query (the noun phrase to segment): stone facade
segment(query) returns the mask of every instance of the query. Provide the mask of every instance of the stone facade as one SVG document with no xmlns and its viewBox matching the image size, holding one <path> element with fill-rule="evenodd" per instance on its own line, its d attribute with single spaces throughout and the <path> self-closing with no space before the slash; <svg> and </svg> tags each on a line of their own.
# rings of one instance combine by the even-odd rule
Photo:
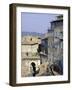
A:
<svg viewBox="0 0 72 90">
<path fill-rule="evenodd" d="M 48 30 L 48 55 L 49 63 L 52 63 L 53 61 L 53 49 L 54 37 L 53 39 L 54 31 L 52 30 Z"/>
<path fill-rule="evenodd" d="M 55 61 L 62 60 L 63 62 L 63 17 L 61 16 L 62 17 L 57 17 L 57 20 L 51 22 L 51 29 L 49 30 L 48 31 L 45 35 L 45 37 L 44 37 L 40 40 L 44 43 L 41 44 L 44 44 L 44 48 L 45 47 L 43 51 L 42 52 L 46 54 L 48 60 L 47 61 L 47 62 L 52 63 L 57 62 Z M 42 56 L 43 58 L 43 55 Z M 45 58 L 45 60 L 46 60 L 46 59 Z"/>
<path fill-rule="evenodd" d="M 51 25 L 53 25 L 53 28 L 52 28 L 54 31 L 54 45 L 53 43 L 54 49 L 54 61 L 58 60 L 62 60 L 63 58 L 63 20 L 57 20 L 52 22 L 51 21 Z"/>
<path fill-rule="evenodd" d="M 27 77 L 32 76 L 33 68 L 32 70 L 32 65 L 30 64 L 35 63 L 36 70 L 37 70 L 39 65 L 40 65 L 40 58 L 24 58 L 24 61 L 22 58 L 21 69 L 21 76 L 23 77 Z"/>
<path fill-rule="evenodd" d="M 21 56 L 22 60 L 21 63 L 21 73 L 22 77 L 32 76 L 32 67 L 31 63 L 34 63 L 36 68 L 37 69 L 40 64 L 40 57 L 37 51 L 39 43 L 40 43 L 40 39 L 38 37 L 30 36 L 24 36 L 22 37 L 21 50 Z"/>
</svg>

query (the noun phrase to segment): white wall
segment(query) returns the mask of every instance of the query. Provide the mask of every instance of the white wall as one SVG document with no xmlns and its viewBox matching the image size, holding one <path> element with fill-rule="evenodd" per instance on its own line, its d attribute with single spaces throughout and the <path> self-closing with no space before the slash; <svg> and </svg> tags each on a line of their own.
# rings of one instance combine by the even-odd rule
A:
<svg viewBox="0 0 72 90">
<path fill-rule="evenodd" d="M 72 90 L 72 82 L 70 84 L 65 84 L 51 85 L 36 86 L 33 86 L 19 87 L 12 87 L 8 85 L 9 79 L 9 4 L 12 3 L 32 3 L 43 4 L 54 5 L 58 5 L 56 6 L 61 5 L 72 6 L 72 0 L 0 0 L 0 90 L 38 90 L 38 89 L 42 90 L 46 89 L 44 90 Z M 71 6 L 71 11 L 72 11 L 72 7 Z M 72 16 L 72 12 L 71 13 L 71 18 Z M 72 80 L 72 79 L 71 77 L 71 82 Z M 72 25 L 71 28 L 72 30 Z M 72 71 L 71 74 L 72 76 Z M 70 63 L 72 64 L 72 62 Z M 72 65 L 71 66 L 72 69 Z M 72 31 L 71 32 L 72 34 Z M 72 36 L 71 37 L 72 39 Z M 72 48 L 71 49 L 72 51 Z"/>
</svg>

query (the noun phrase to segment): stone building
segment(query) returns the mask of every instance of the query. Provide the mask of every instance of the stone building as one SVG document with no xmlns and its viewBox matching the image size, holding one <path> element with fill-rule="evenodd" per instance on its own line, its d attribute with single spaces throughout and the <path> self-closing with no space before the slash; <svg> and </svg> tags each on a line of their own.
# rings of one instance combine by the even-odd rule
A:
<svg viewBox="0 0 72 90">
<path fill-rule="evenodd" d="M 32 66 L 31 64 L 34 63 L 36 67 L 37 70 L 38 66 L 39 64 L 40 66 L 40 56 L 39 56 L 37 51 L 39 43 L 40 43 L 40 38 L 32 36 L 24 36 L 22 37 L 21 46 L 21 56 L 22 60 L 21 63 L 22 61 L 21 68 L 21 73 L 22 71 L 21 75 L 24 76 L 33 76 L 31 75 L 32 73 L 31 74 Z"/>
<path fill-rule="evenodd" d="M 54 36 L 54 31 L 52 30 L 48 30 L 48 57 L 49 63 L 52 63 L 54 58 L 53 57 L 54 52 L 53 51 L 53 46 L 54 42 L 54 38 L 53 34 Z"/>
<path fill-rule="evenodd" d="M 43 50 L 41 51 L 44 53 L 41 54 L 42 62 L 43 63 L 48 63 L 46 62 L 51 63 L 52 63 L 53 59 L 53 39 L 54 41 L 53 34 L 53 30 L 48 30 L 48 32 L 44 34 L 46 35 L 41 39 L 41 43 L 44 47 L 45 48 L 42 47 Z"/>
<path fill-rule="evenodd" d="M 42 57 L 41 56 L 42 60 L 43 58 L 42 63 L 45 61 L 46 61 L 52 64 L 53 63 L 56 61 L 61 60 L 59 61 L 63 61 L 63 16 L 58 16 L 56 20 L 51 22 L 51 29 L 48 30 L 48 31 L 43 38 L 41 38 L 42 43 L 40 44 L 44 45 L 44 50 L 42 50 L 43 54 L 41 55 Z M 46 56 L 44 54 L 45 52 Z M 48 59 L 43 59 L 46 58 Z"/>
<path fill-rule="evenodd" d="M 41 64 L 49 62 L 48 61 L 48 38 L 47 37 L 43 37 L 42 39 L 41 37 L 41 47 L 40 56 L 40 60 Z"/>
<path fill-rule="evenodd" d="M 57 19 L 57 20 L 51 22 L 51 27 L 54 32 L 54 45 L 53 43 L 54 51 L 54 61 L 58 60 L 62 60 L 63 58 L 63 17 L 62 16 L 58 16 Z"/>
</svg>

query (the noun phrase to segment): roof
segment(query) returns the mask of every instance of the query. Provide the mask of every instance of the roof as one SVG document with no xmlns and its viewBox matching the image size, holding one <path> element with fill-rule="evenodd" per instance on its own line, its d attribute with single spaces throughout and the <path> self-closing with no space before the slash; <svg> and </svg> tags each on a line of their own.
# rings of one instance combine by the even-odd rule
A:
<svg viewBox="0 0 72 90">
<path fill-rule="evenodd" d="M 33 45 L 38 44 L 38 43 L 30 41 L 25 41 L 25 40 L 20 43 L 23 45 Z"/>
<path fill-rule="evenodd" d="M 35 45 L 39 43 L 30 44 L 28 43 L 29 44 L 25 43 L 27 44 L 23 43 L 21 44 L 24 45 Z"/>
<path fill-rule="evenodd" d="M 40 41 L 40 39 L 35 37 L 27 36 L 26 37 L 22 37 L 21 42 L 22 45 L 34 45 L 39 43 Z"/>
<path fill-rule="evenodd" d="M 52 23 L 59 22 L 63 22 L 63 19 L 59 19 L 61 20 L 57 20 L 50 22 Z"/>
<path fill-rule="evenodd" d="M 55 30 L 48 30 L 48 32 L 53 32 Z"/>
</svg>

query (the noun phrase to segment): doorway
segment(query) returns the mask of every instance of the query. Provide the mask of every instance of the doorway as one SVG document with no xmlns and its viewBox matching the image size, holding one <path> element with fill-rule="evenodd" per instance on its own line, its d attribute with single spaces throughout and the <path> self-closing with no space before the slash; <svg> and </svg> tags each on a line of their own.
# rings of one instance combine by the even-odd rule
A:
<svg viewBox="0 0 72 90">
<path fill-rule="evenodd" d="M 32 75 L 35 76 L 36 74 L 36 65 L 33 61 L 31 64 L 32 68 Z"/>
</svg>

